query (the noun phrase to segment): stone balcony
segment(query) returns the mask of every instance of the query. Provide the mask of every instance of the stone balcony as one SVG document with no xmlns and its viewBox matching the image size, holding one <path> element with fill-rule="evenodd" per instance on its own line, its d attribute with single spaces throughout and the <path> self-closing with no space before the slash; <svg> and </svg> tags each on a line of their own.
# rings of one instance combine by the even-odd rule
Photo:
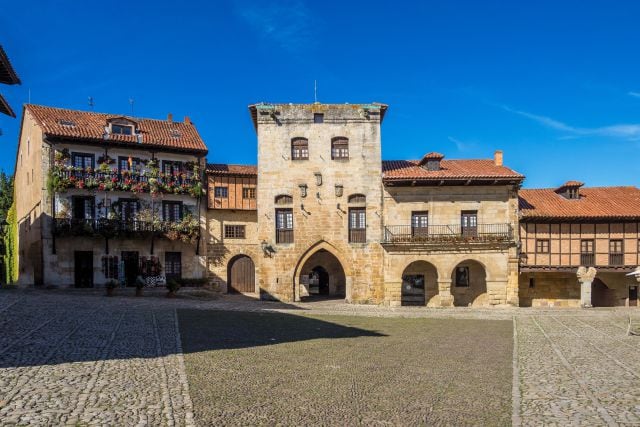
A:
<svg viewBox="0 0 640 427">
<path fill-rule="evenodd" d="M 472 227 L 464 227 L 460 224 L 444 225 L 431 225 L 424 227 L 416 227 L 409 225 L 395 225 L 385 226 L 382 245 L 409 245 L 418 246 L 468 244 L 514 243 L 513 227 L 507 223 L 500 224 L 478 224 Z"/>
</svg>

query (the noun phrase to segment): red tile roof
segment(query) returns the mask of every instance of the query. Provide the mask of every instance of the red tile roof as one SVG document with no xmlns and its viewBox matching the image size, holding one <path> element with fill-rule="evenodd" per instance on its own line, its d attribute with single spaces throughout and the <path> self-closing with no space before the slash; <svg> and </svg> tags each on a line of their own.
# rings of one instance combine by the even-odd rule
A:
<svg viewBox="0 0 640 427">
<path fill-rule="evenodd" d="M 257 176 L 257 167 L 253 165 L 243 165 L 221 164 L 207 164 L 207 173 L 215 175 L 227 176 L 231 175 L 236 176 Z"/>
<path fill-rule="evenodd" d="M 84 141 L 101 142 L 107 141 L 124 144 L 139 145 L 185 151 L 207 153 L 207 148 L 195 127 L 190 121 L 182 122 L 130 117 L 126 116 L 64 109 L 28 104 L 24 108 L 31 113 L 42 128 L 46 136 Z M 122 118 L 136 123 L 141 139 L 138 144 L 138 135 L 131 135 L 109 134 L 106 140 L 104 136 L 108 120 Z"/>
<path fill-rule="evenodd" d="M 595 219 L 615 219 L 640 219 L 640 189 L 633 186 L 626 187 L 584 187 L 580 189 L 580 199 L 568 199 L 557 193 L 555 189 L 522 189 L 519 193 L 519 204 L 522 220 L 548 219 L 578 219 L 582 218 Z"/>
<path fill-rule="evenodd" d="M 441 160 L 440 165 L 441 169 L 437 171 L 429 171 L 419 165 L 421 161 L 413 160 L 394 160 L 382 162 L 383 178 L 384 182 L 413 180 L 420 181 L 463 180 L 481 180 L 520 181 L 524 180 L 524 176 L 504 166 L 496 166 L 493 160 L 489 159 L 475 159 L 471 160 Z"/>
<path fill-rule="evenodd" d="M 11 107 L 1 94 L 0 95 L 0 113 L 2 113 L 15 118 L 16 116 L 14 112 Z"/>
</svg>

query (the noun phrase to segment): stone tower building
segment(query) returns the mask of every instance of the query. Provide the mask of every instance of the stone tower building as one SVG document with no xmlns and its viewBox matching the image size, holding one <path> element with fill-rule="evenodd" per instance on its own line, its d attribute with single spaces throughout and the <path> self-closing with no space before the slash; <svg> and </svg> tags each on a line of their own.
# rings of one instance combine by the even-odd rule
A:
<svg viewBox="0 0 640 427">
<path fill-rule="evenodd" d="M 299 299 L 309 293 L 343 295 L 348 302 L 381 302 L 384 295 L 373 284 L 382 282 L 382 249 L 379 243 L 382 232 L 381 138 L 380 127 L 387 106 L 381 104 L 327 105 L 258 104 L 250 107 L 258 141 L 258 169 L 257 210 L 258 238 L 264 248 L 257 280 L 262 293 L 281 300 Z M 328 276 L 328 286 L 319 286 L 325 283 Z"/>
</svg>

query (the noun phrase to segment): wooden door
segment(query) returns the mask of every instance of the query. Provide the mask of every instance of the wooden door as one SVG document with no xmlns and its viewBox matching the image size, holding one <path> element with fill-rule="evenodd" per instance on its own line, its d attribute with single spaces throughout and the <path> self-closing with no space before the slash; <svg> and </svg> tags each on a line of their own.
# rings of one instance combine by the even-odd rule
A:
<svg viewBox="0 0 640 427">
<path fill-rule="evenodd" d="M 229 268 L 229 279 L 228 277 L 229 292 L 248 292 L 252 293 L 255 292 L 255 267 L 253 262 L 249 256 L 241 256 L 233 260 Z"/>
<path fill-rule="evenodd" d="M 477 211 L 461 211 L 461 223 L 462 235 L 465 237 L 477 237 L 477 230 L 478 226 L 477 221 Z"/>
<path fill-rule="evenodd" d="M 638 286 L 630 286 L 629 289 L 629 306 L 632 307 L 637 307 L 638 305 Z"/>
<path fill-rule="evenodd" d="M 135 286 L 137 278 L 139 274 L 139 253 L 136 251 L 122 251 L 121 256 L 124 266 L 124 274 L 126 286 Z"/>
<path fill-rule="evenodd" d="M 93 251 L 74 251 L 74 271 L 75 287 L 84 288 L 93 287 Z"/>
</svg>

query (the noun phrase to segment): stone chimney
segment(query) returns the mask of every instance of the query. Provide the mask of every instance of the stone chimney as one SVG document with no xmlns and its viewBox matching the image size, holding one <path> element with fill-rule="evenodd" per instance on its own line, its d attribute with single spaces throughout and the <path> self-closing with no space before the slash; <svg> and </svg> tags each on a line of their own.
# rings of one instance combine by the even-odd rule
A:
<svg viewBox="0 0 640 427">
<path fill-rule="evenodd" d="M 192 124 L 192 123 L 189 117 L 187 116 L 185 116 L 184 119 L 184 123 L 187 124 Z"/>
<path fill-rule="evenodd" d="M 503 151 L 501 150 L 496 150 L 494 154 L 494 162 L 495 166 L 503 166 Z"/>
<path fill-rule="evenodd" d="M 173 121 L 173 117 L 172 113 L 168 113 L 167 117 L 167 121 L 170 123 L 174 122 Z"/>
</svg>

